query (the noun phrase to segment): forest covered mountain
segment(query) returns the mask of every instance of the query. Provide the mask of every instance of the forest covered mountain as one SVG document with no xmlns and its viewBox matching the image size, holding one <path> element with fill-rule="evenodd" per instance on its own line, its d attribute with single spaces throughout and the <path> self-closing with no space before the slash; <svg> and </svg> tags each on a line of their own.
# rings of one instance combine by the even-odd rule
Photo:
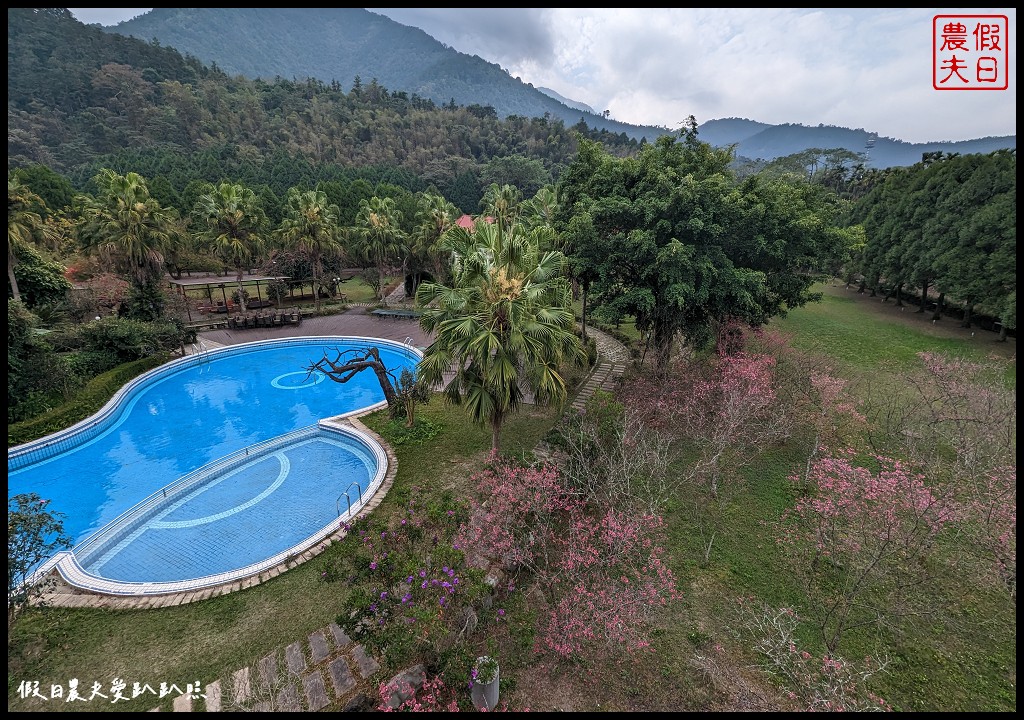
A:
<svg viewBox="0 0 1024 720">
<path fill-rule="evenodd" d="M 349 90 L 317 80 L 251 80 L 227 74 L 173 48 L 112 33 L 80 23 L 65 9 L 11 8 L 8 13 L 8 169 L 41 164 L 66 176 L 80 190 L 100 168 L 137 172 L 151 181 L 162 202 L 169 204 L 194 181 L 217 182 L 227 178 L 280 194 L 292 186 L 337 180 L 393 183 L 414 192 L 433 186 L 466 212 L 475 212 L 484 187 L 492 182 L 516 184 L 527 195 L 554 181 L 578 151 L 578 134 L 600 142 L 617 155 L 635 154 L 640 144 L 626 136 L 550 118 L 498 117 L 493 107 L 444 105 L 370 81 Z"/>
<path fill-rule="evenodd" d="M 229 74 L 240 74 L 249 78 L 302 80 L 310 76 L 328 83 L 336 80 L 347 90 L 358 77 L 363 85 L 374 80 L 387 88 L 429 99 L 438 104 L 493 106 L 501 118 L 513 115 L 557 118 L 570 125 L 583 120 L 592 127 L 650 140 L 669 131 L 665 128 L 629 125 L 568 106 L 509 74 L 497 64 L 456 51 L 422 31 L 361 8 L 158 8 L 105 30 L 167 45 L 215 65 Z"/>
<path fill-rule="evenodd" d="M 427 98 L 438 104 L 493 106 L 499 117 L 556 118 L 571 126 L 582 121 L 589 127 L 648 141 L 671 130 L 662 127 L 633 125 L 609 119 L 581 104 L 514 78 L 496 64 L 456 51 L 420 30 L 360 8 L 158 8 L 106 30 L 171 46 L 233 74 L 252 78 L 301 80 L 309 76 L 349 88 L 357 77 L 363 84 L 375 80 L 386 88 Z M 911 143 L 878 135 L 868 130 L 831 126 L 775 125 L 731 118 L 701 121 L 700 138 L 716 146 L 736 145 L 740 158 L 771 160 L 811 148 L 841 148 L 858 153 L 867 152 L 867 166 L 879 168 L 911 165 L 921 160 L 923 153 L 984 153 L 1015 146 L 1015 136 L 990 137 L 959 142 Z"/>
</svg>

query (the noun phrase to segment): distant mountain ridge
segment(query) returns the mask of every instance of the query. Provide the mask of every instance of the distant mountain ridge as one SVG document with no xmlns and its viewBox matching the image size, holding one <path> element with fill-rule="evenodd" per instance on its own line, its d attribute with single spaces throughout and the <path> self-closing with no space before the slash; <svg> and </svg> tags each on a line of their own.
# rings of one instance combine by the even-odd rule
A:
<svg viewBox="0 0 1024 720">
<path fill-rule="evenodd" d="M 498 65 L 454 50 L 422 31 L 360 8 L 156 8 L 145 14 L 103 30 L 168 45 L 230 73 L 268 80 L 278 77 L 301 80 L 311 76 L 325 82 L 337 81 L 347 88 L 358 77 L 363 85 L 376 81 L 390 91 L 402 91 L 443 104 L 491 106 L 500 117 L 556 117 L 571 126 L 583 121 L 587 126 L 650 141 L 675 130 L 663 127 L 630 125 L 607 118 L 585 105 L 512 77 Z M 982 153 L 1015 146 L 1015 135 L 956 142 L 914 143 L 880 137 L 866 130 L 827 126 L 773 125 L 737 118 L 703 121 L 698 117 L 699 138 L 715 146 L 736 145 L 739 157 L 770 160 L 810 148 L 842 148 L 867 155 L 871 167 L 906 166 L 920 161 L 923 152 Z"/>
<path fill-rule="evenodd" d="M 587 104 L 569 99 L 549 88 L 538 86 L 536 89 L 571 108 L 595 115 L 600 114 Z"/>
</svg>

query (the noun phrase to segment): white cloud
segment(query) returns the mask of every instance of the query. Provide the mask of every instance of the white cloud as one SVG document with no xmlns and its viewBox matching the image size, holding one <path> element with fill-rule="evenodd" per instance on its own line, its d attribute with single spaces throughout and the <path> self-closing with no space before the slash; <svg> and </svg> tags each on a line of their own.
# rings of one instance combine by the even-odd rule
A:
<svg viewBox="0 0 1024 720">
<path fill-rule="evenodd" d="M 521 80 L 550 89 L 628 123 L 676 128 L 692 113 L 700 123 L 722 117 L 744 117 L 766 123 L 827 124 L 864 129 L 911 142 L 958 140 L 1016 133 L 1016 13 L 1014 8 L 896 8 L 892 9 L 736 8 L 549 9 L 545 8 L 368 8 L 401 23 L 418 27 L 449 46 L 499 64 Z M 1009 19 L 1009 89 L 1002 91 L 937 91 L 932 88 L 932 17 L 938 14 L 1006 15 Z M 109 25 L 138 14 L 146 9 L 70 9 L 81 21 Z"/>
</svg>

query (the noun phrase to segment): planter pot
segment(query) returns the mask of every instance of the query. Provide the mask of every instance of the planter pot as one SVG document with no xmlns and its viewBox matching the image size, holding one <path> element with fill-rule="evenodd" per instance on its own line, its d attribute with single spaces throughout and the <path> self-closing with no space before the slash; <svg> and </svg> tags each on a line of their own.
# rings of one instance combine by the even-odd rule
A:
<svg viewBox="0 0 1024 720">
<path fill-rule="evenodd" d="M 499 695 L 500 668 L 497 668 L 493 679 L 487 683 L 475 682 L 471 689 L 471 699 L 475 707 L 479 710 L 491 711 L 497 706 Z"/>
</svg>

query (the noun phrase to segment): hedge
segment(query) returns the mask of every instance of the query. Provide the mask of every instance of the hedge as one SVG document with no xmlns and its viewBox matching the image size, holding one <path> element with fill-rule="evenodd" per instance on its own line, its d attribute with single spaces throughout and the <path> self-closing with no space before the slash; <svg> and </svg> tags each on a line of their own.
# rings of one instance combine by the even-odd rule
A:
<svg viewBox="0 0 1024 720">
<path fill-rule="evenodd" d="M 67 428 L 97 412 L 127 382 L 147 371 L 169 361 L 171 357 L 169 353 L 158 353 L 151 356 L 120 365 L 94 378 L 72 399 L 53 409 L 37 417 L 10 425 L 8 429 L 8 448 L 32 441 Z"/>
</svg>

